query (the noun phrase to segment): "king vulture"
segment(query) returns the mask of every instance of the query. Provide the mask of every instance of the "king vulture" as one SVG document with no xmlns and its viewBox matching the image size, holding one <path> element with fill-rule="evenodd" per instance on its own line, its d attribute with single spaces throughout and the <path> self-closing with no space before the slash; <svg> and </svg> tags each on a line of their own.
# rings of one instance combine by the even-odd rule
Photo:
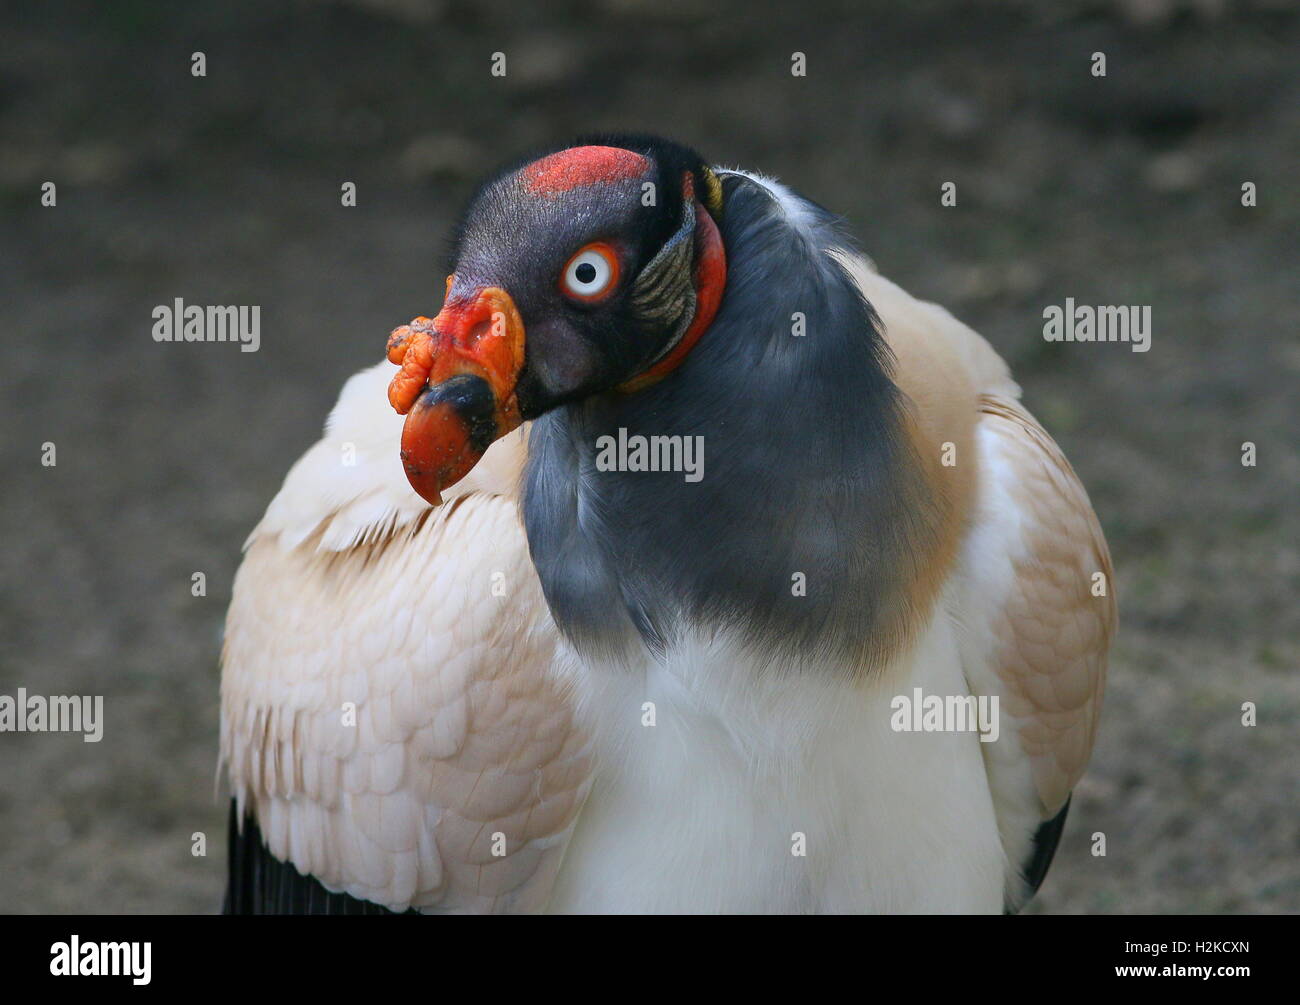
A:
<svg viewBox="0 0 1300 1005">
<path fill-rule="evenodd" d="M 1007 367 L 981 335 L 880 276 L 829 212 L 768 177 L 709 166 L 692 150 L 653 137 L 593 137 L 501 171 L 477 191 L 457 228 L 442 312 L 394 330 L 385 359 L 347 381 L 320 440 L 296 464 L 250 537 L 234 586 L 223 652 L 221 748 L 232 791 L 228 913 L 529 912 L 998 912 L 1018 909 L 1041 882 L 1093 743 L 1116 612 L 1108 551 L 1085 491 L 1059 448 L 1025 408 Z M 902 711 L 913 700 L 961 712 L 982 700 L 997 713 L 993 730 Z"/>
</svg>

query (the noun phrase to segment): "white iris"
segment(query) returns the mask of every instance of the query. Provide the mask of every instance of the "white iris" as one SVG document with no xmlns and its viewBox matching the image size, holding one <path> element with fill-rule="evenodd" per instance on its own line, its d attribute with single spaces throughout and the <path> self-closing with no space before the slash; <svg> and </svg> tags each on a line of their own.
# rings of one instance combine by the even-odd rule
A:
<svg viewBox="0 0 1300 1005">
<path fill-rule="evenodd" d="M 608 285 L 612 276 L 612 270 L 605 256 L 595 250 L 587 250 L 574 257 L 568 265 L 565 275 L 566 286 L 574 293 L 581 296 L 591 296 L 602 292 Z"/>
</svg>

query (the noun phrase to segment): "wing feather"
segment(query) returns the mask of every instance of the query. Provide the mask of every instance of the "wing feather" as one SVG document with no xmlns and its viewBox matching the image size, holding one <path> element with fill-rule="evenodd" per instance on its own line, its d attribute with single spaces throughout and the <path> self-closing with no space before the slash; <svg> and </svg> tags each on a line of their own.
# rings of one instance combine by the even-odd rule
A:
<svg viewBox="0 0 1300 1005">
<path fill-rule="evenodd" d="M 1057 445 L 1017 401 L 1000 393 L 981 395 L 976 436 L 980 465 L 976 504 L 954 587 L 952 616 L 964 634 L 963 666 L 973 694 L 1000 697 L 1001 740 L 981 745 L 1003 846 L 1008 859 L 1006 900 L 1014 910 L 1030 896 L 1049 864 L 1038 837 L 1044 824 L 1060 814 L 1089 759 L 1096 734 L 1110 646 L 1117 618 L 1112 569 L 1107 546 L 1084 488 Z"/>
<path fill-rule="evenodd" d="M 574 727 L 567 695 L 546 674 L 559 639 L 541 594 L 518 515 L 517 476 L 525 448 L 521 434 L 501 440 L 438 509 L 430 509 L 406 484 L 398 459 L 401 418 L 390 414 L 383 389 L 395 368 L 385 362 L 348 382 L 321 441 L 299 461 L 247 544 L 227 620 L 222 687 L 222 753 L 239 811 L 255 817 L 270 853 L 320 880 L 326 888 L 397 910 L 484 911 L 530 910 L 543 906 L 591 778 L 592 760 L 587 738 Z"/>
<path fill-rule="evenodd" d="M 1019 403 L 994 395 L 980 398 L 981 428 L 996 463 L 986 477 L 1003 478 L 1019 517 L 1017 532 L 1007 540 L 1014 573 L 995 622 L 996 644 L 994 667 L 1002 684 L 1006 710 L 1020 721 L 1019 739 L 1029 759 L 1044 818 L 1059 812 L 1086 766 L 1094 743 L 1105 680 L 1108 652 L 1116 627 L 1117 613 L 1111 561 L 1104 537 L 1084 488 L 1058 446 Z"/>
</svg>

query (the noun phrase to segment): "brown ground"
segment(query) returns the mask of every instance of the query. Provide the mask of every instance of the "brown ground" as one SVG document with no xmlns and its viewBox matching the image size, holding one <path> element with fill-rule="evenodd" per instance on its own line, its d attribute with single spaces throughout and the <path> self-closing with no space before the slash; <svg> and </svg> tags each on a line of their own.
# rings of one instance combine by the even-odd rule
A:
<svg viewBox="0 0 1300 1005">
<path fill-rule="evenodd" d="M 214 799 L 219 638 L 240 544 L 296 456 L 313 440 L 343 378 L 377 358 L 387 329 L 438 304 L 440 253 L 451 215 L 480 173 L 529 146 L 595 128 L 626 127 L 673 134 L 717 160 L 766 170 L 845 215 L 885 274 L 976 326 L 1013 364 L 1031 407 L 1060 441 L 1089 488 L 1114 552 L 1123 620 L 1094 765 L 1077 793 L 1062 851 L 1033 910 L 1059 912 L 1289 912 L 1300 908 L 1297 760 L 1300 719 L 1296 411 L 1300 18 L 1292 5 L 1200 2 L 891 4 L 746 3 L 746 16 L 719 16 L 717 4 L 634 0 L 553 4 L 547 17 L 436 0 L 246 3 L 49 3 L 4 26 L 0 69 L 0 373 L 4 373 L 0 575 L 0 693 L 105 694 L 107 734 L 97 747 L 67 735 L 0 735 L 0 911 L 202 912 L 216 909 L 222 887 L 224 800 Z M 227 345 L 158 346 L 150 337 L 152 307 L 181 296 L 190 302 L 261 304 L 263 349 L 246 355 Z M 1041 310 L 1070 296 L 1085 303 L 1152 305 L 1153 350 L 1044 343 Z M 58 183 L 57 209 L 37 205 L 42 181 Z M 939 184 L 957 182 L 958 208 L 939 207 Z M 358 183 L 359 207 L 339 207 L 342 181 Z M 491 52 L 507 52 L 508 78 L 488 75 Z M 790 52 L 807 52 L 808 77 L 790 77 Z M 1259 207 L 1240 206 L 1242 181 L 1258 184 Z M 1258 727 L 1240 725 L 1241 702 L 1258 703 Z M 192 51 L 207 53 L 208 77 L 189 75 Z M 1107 78 L 1087 72 L 1095 50 L 1108 54 Z M 208 597 L 189 595 L 193 571 L 207 573 Z M 208 857 L 190 856 L 192 833 L 209 835 Z M 1105 859 L 1087 852 L 1094 831 L 1108 835 Z M 43 442 L 57 444 L 57 468 L 39 465 Z M 1239 463 L 1245 440 L 1257 444 L 1258 466 Z"/>
</svg>

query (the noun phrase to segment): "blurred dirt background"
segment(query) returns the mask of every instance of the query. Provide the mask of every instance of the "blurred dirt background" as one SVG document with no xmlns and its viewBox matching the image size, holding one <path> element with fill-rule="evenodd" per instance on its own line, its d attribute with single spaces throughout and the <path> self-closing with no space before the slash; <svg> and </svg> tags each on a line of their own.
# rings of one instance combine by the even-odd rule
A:
<svg viewBox="0 0 1300 1005">
<path fill-rule="evenodd" d="M 447 0 L 167 3 L 5 5 L 0 34 L 0 366 L 4 386 L 0 572 L 0 693 L 104 694 L 107 723 L 98 746 L 69 735 L 0 735 L 0 912 L 211 912 L 223 885 L 225 799 L 214 797 L 220 632 L 241 544 L 294 459 L 314 440 L 344 378 L 379 358 L 388 329 L 440 303 L 442 252 L 451 218 L 482 172 L 533 145 L 602 127 L 658 131 L 694 145 L 716 162 L 764 170 L 844 215 L 885 274 L 975 326 L 1012 362 L 1030 406 L 1061 443 L 1089 488 L 1115 554 L 1122 621 L 1097 750 L 1035 912 L 1272 912 L 1300 910 L 1297 443 L 1300 18 L 1295 4 L 1173 1 L 861 4 L 644 0 L 489 6 Z M 1151 304 L 1155 339 L 1145 355 L 1121 345 L 1048 345 L 1041 337 L 1043 307 L 1071 296 L 1083 304 Z M 262 305 L 262 351 L 245 354 L 232 345 L 156 345 L 150 310 L 178 296 L 191 303 Z M 942 182 L 958 183 L 958 207 L 940 207 Z M 807 53 L 807 78 L 790 76 L 792 51 Z M 358 207 L 340 206 L 342 182 L 358 184 Z M 1240 725 L 1242 701 L 1258 703 L 1258 726 Z M 39 206 L 45 180 L 57 182 L 57 208 Z M 507 77 L 488 74 L 494 51 L 507 53 Z M 1258 207 L 1241 206 L 1242 182 L 1258 185 Z M 208 596 L 191 597 L 192 572 L 207 574 Z M 1092 52 L 1107 54 L 1107 77 L 1089 74 Z M 206 53 L 207 77 L 191 76 L 191 52 Z M 1256 443 L 1258 466 L 1242 467 L 1242 442 Z M 57 467 L 40 466 L 44 442 L 57 444 Z M 208 835 L 207 857 L 190 855 L 194 832 Z M 1092 833 L 1106 833 L 1107 856 L 1089 854 Z"/>
</svg>

